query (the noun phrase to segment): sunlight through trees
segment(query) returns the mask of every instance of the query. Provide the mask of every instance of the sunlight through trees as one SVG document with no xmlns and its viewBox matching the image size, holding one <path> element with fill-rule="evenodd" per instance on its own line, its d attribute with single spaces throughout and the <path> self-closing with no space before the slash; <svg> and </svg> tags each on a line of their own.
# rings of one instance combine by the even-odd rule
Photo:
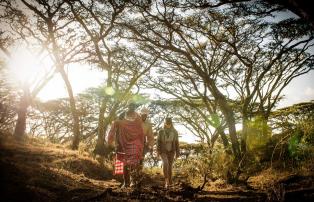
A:
<svg viewBox="0 0 314 202">
<path fill-rule="evenodd" d="M 186 152 L 186 161 L 180 160 L 179 164 L 186 165 L 193 171 L 196 158 L 198 165 L 195 174 L 207 178 L 209 172 L 215 172 L 219 177 L 223 176 L 234 182 L 254 163 L 259 165 L 263 162 L 291 155 L 295 162 L 309 157 L 303 153 L 309 152 L 313 141 L 313 128 L 310 123 L 313 111 L 309 109 L 309 117 L 295 121 L 278 118 L 292 116 L 297 119 L 299 114 L 289 108 L 276 111 L 284 92 L 292 81 L 312 71 L 314 62 L 314 36 L 312 24 L 305 19 L 288 13 L 282 5 L 272 4 L 267 1 L 163 1 L 139 1 L 57 0 L 53 1 L 5 0 L 0 2 L 0 63 L 1 67 L 0 88 L 0 110 L 1 130 L 14 134 L 20 140 L 26 136 L 43 137 L 55 143 L 68 144 L 73 150 L 77 150 L 82 146 L 95 155 L 105 155 L 107 148 L 106 136 L 112 123 L 126 110 L 127 103 L 132 99 L 141 108 L 146 107 L 151 110 L 151 118 L 155 131 L 161 129 L 164 117 L 171 116 L 176 124 L 183 128 L 198 139 L 202 151 L 192 154 Z M 71 72 L 78 72 L 83 66 L 95 70 L 104 78 L 101 84 L 76 93 L 71 78 Z M 57 93 L 62 85 L 53 84 L 54 75 L 60 75 L 68 97 L 41 102 L 37 95 L 49 82 Z M 74 74 L 78 79 L 84 77 L 83 73 Z M 278 148 L 289 153 L 278 153 Z M 216 166 L 214 161 L 220 161 Z"/>
</svg>

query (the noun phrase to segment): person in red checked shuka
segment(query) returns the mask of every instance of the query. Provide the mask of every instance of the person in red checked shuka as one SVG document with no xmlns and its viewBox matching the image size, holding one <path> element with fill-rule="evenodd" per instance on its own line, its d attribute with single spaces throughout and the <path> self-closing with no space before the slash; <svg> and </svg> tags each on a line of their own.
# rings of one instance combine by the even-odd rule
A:
<svg viewBox="0 0 314 202">
<path fill-rule="evenodd" d="M 113 144 L 114 140 L 116 143 L 117 159 L 123 162 L 124 167 L 123 170 L 123 176 L 124 182 L 122 187 L 139 187 L 141 183 L 141 168 L 140 163 L 143 157 L 144 139 L 144 135 L 142 121 L 140 117 L 135 110 L 137 107 L 135 103 L 132 102 L 128 104 L 128 110 L 124 114 L 119 120 L 114 121 L 108 135 L 108 144 Z"/>
</svg>

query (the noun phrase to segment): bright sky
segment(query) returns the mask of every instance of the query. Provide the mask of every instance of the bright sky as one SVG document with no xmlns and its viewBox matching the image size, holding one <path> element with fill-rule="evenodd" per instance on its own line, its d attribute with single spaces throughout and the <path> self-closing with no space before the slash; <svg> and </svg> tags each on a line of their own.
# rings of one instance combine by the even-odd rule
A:
<svg viewBox="0 0 314 202">
<path fill-rule="evenodd" d="M 291 82 L 286 88 L 283 92 L 283 95 L 285 95 L 285 98 L 280 102 L 278 107 L 283 107 L 287 106 L 301 102 L 307 101 L 314 100 L 314 71 L 309 72 L 309 73 L 296 78 L 293 80 Z"/>
<path fill-rule="evenodd" d="M 301 76 L 292 81 L 286 88 L 283 92 L 285 98 L 280 102 L 279 107 L 283 107 L 300 102 L 314 100 L 314 70 L 309 73 Z M 69 78 L 72 84 L 73 90 L 75 94 L 82 92 L 88 88 L 92 87 L 96 87 L 104 83 L 105 79 L 105 73 L 101 71 L 96 69 L 92 69 L 87 65 L 79 65 L 75 66 L 68 67 Z M 67 97 L 67 92 L 63 81 L 60 74 L 56 74 L 52 80 L 45 86 L 39 94 L 38 97 L 43 101 L 54 99 L 56 98 Z"/>
<path fill-rule="evenodd" d="M 76 95 L 91 87 L 96 87 L 100 85 L 105 82 L 105 72 L 96 69 L 92 69 L 87 65 L 73 65 L 68 67 L 68 74 L 70 82 L 71 82 L 74 94 Z M 46 85 L 38 95 L 38 97 L 41 101 L 45 101 L 58 98 L 68 97 L 67 91 L 63 80 L 62 79 L 60 74 L 56 74 L 52 80 Z"/>
</svg>

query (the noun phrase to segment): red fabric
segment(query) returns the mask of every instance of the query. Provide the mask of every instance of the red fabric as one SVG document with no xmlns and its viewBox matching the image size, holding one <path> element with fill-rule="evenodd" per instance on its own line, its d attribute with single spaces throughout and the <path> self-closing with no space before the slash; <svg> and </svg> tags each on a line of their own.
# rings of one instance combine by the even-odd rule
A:
<svg viewBox="0 0 314 202">
<path fill-rule="evenodd" d="M 124 168 L 123 170 L 124 165 L 125 164 L 121 161 L 117 159 L 117 156 L 115 159 L 114 171 L 114 175 L 123 175 L 124 173 Z"/>
<path fill-rule="evenodd" d="M 135 164 L 141 160 L 144 157 L 142 156 L 144 144 L 144 136 L 142 124 L 142 120 L 141 120 L 140 116 L 136 115 L 136 117 L 133 121 L 127 120 L 118 120 L 114 122 L 109 132 L 108 139 L 108 144 L 112 143 L 115 138 L 116 137 L 117 137 L 116 141 L 119 145 L 118 152 L 123 153 L 125 154 L 123 155 L 117 155 L 117 159 L 123 161 L 125 165 L 128 165 Z"/>
<path fill-rule="evenodd" d="M 123 160 L 124 161 L 126 165 L 135 165 L 139 163 L 142 156 L 143 155 L 137 155 L 142 153 L 139 153 L 139 150 L 136 145 L 132 144 L 133 145 L 127 145 L 126 147 L 125 154 Z"/>
</svg>

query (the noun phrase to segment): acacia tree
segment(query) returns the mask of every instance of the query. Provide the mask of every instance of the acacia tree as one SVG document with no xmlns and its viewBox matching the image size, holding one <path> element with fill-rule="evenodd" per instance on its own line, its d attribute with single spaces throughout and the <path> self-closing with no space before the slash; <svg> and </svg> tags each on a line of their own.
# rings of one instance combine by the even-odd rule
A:
<svg viewBox="0 0 314 202">
<path fill-rule="evenodd" d="M 91 55 L 95 55 L 92 60 L 102 69 L 106 71 L 107 75 L 107 80 L 106 84 L 108 89 L 112 89 L 112 52 L 111 48 L 108 44 L 107 40 L 109 39 L 112 29 L 114 28 L 113 23 L 124 8 L 124 4 L 115 4 L 114 0 L 102 3 L 93 1 L 67 1 L 67 4 L 70 6 L 73 17 L 81 26 L 91 42 L 92 50 L 93 48 Z M 104 96 L 101 102 L 102 103 L 99 109 L 98 130 L 98 140 L 95 152 L 100 154 L 103 147 L 105 129 L 107 124 L 109 123 L 105 123 L 105 118 L 104 116 L 108 102 L 108 96 Z"/>
<path fill-rule="evenodd" d="M 299 103 L 294 105 L 278 109 L 278 110 L 272 112 L 270 116 L 270 120 L 273 127 L 277 129 L 281 134 L 291 133 L 291 131 L 295 131 L 300 126 L 304 128 L 305 133 L 310 136 L 309 139 L 311 138 L 313 144 L 313 123 L 312 125 L 314 118 L 314 101 L 312 100 L 313 101 Z"/>
<path fill-rule="evenodd" d="M 258 106 L 259 112 L 266 114 L 273 108 L 278 101 L 282 89 L 294 78 L 307 72 L 311 69 L 313 56 L 305 52 L 312 46 L 312 36 L 308 36 L 308 31 L 302 36 L 306 37 L 302 40 L 296 36 L 290 35 L 283 36 L 280 32 L 284 28 L 283 24 L 277 23 L 273 26 L 269 23 L 257 19 L 251 16 L 240 15 L 235 7 L 227 7 L 215 9 L 188 11 L 182 9 L 172 2 L 158 1 L 153 7 L 147 7 L 136 4 L 136 12 L 140 15 L 132 22 L 128 21 L 121 25 L 131 30 L 133 34 L 126 37 L 143 46 L 152 54 L 161 53 L 161 57 L 166 64 L 171 65 L 172 71 L 182 72 L 183 79 L 188 79 L 192 84 L 195 79 L 203 81 L 203 86 L 195 86 L 201 91 L 208 91 L 207 97 L 214 101 L 223 115 L 227 125 L 234 155 L 240 159 L 240 147 L 235 127 L 236 121 L 236 110 L 240 109 L 241 115 L 246 116 L 246 112 L 254 113 L 253 106 Z M 231 103 L 239 103 L 239 97 L 235 96 L 239 86 L 241 95 L 240 100 L 246 101 L 236 108 Z M 242 142 L 244 142 L 242 152 L 245 152 L 245 134 Z M 246 118 L 242 118 L 244 124 Z M 306 30 L 303 25 L 302 30 Z"/>
<path fill-rule="evenodd" d="M 73 123 L 73 119 L 71 117 L 71 113 L 69 109 L 69 99 L 64 98 L 60 99 L 44 102 L 36 101 L 33 106 L 29 113 L 30 120 L 28 125 L 30 129 L 30 134 L 34 136 L 41 136 L 49 139 L 50 141 L 63 144 L 71 141 L 72 134 L 71 127 Z M 97 117 L 99 106 L 99 99 L 102 95 L 104 90 L 103 88 L 91 88 L 80 94 L 75 97 L 77 106 L 77 110 L 79 115 L 80 125 L 80 130 L 82 135 L 80 139 L 84 144 L 92 147 L 95 142 L 95 138 L 97 131 Z"/>
<path fill-rule="evenodd" d="M 72 120 L 71 113 L 69 109 L 69 100 L 64 98 L 63 99 L 53 100 L 42 103 L 43 102 L 37 101 L 33 105 L 33 107 L 29 113 L 30 120 L 28 125 L 30 129 L 30 135 L 37 137 L 44 137 L 55 143 L 64 143 L 70 141 L 72 136 L 71 126 L 72 124 Z"/>
<path fill-rule="evenodd" d="M 109 125 L 116 116 L 117 111 L 130 97 L 130 93 L 132 89 L 136 84 L 138 79 L 143 75 L 148 72 L 151 67 L 157 60 L 156 56 L 149 58 L 143 54 L 138 53 L 134 49 L 127 47 L 118 41 L 117 33 L 121 31 L 115 27 L 115 23 L 124 16 L 123 12 L 127 5 L 127 2 L 111 1 L 102 2 L 94 1 L 67 1 L 67 4 L 70 6 L 73 17 L 79 24 L 85 32 L 88 37 L 91 53 L 94 57 L 90 58 L 89 62 L 97 66 L 106 72 L 106 93 L 108 94 L 103 96 L 99 110 L 98 127 L 98 134 L 97 143 L 94 152 L 97 154 L 104 154 L 104 149 L 105 135 Z"/>
<path fill-rule="evenodd" d="M 50 71 L 45 71 L 45 73 L 41 75 L 37 75 L 30 78 L 18 78 L 22 80 L 20 80 L 13 82 L 11 77 L 14 76 L 8 66 L 8 63 L 13 60 L 17 60 L 17 58 L 13 58 L 10 49 L 18 43 L 21 47 L 23 43 L 26 49 L 31 50 L 31 47 L 24 44 L 27 40 L 21 30 L 21 26 L 15 26 L 15 21 L 19 21 L 19 23 L 24 24 L 26 21 L 26 19 L 18 19 L 23 15 L 14 9 L 10 1 L 3 1 L 0 7 L 2 12 L 1 19 L 1 24 L 4 24 L 2 32 L 1 30 L 0 43 L 0 48 L 6 57 L 3 61 L 6 61 L 5 67 L 2 70 L 6 69 L 7 70 L 2 72 L 3 80 L 7 81 L 6 82 L 6 86 L 10 85 L 11 90 L 15 89 L 16 93 L 20 99 L 15 111 L 17 112 L 17 120 L 15 126 L 14 132 L 14 136 L 19 139 L 23 137 L 25 132 L 27 115 L 27 109 L 30 105 L 32 101 L 40 91 L 54 75 L 53 67 Z M 41 50 L 37 55 L 38 62 L 45 57 L 41 54 Z M 19 69 L 19 71 L 24 72 L 20 70 L 28 67 L 14 67 L 15 69 Z M 27 65 L 20 62 L 18 62 L 14 65 L 22 65 L 26 66 Z M 9 95 L 13 93 L 10 91 Z"/>
<path fill-rule="evenodd" d="M 113 66 L 112 73 L 112 86 L 115 92 L 112 96 L 105 95 L 108 100 L 105 107 L 104 116 L 105 117 L 103 125 L 99 125 L 98 121 L 98 128 L 103 127 L 104 134 L 98 133 L 97 144 L 94 152 L 102 154 L 101 152 L 105 142 L 105 137 L 108 127 L 111 123 L 117 116 L 117 114 L 126 104 L 128 100 L 132 100 L 142 105 L 145 101 L 145 99 L 137 99 L 141 97 L 134 96 L 139 93 L 139 88 L 138 81 L 145 75 L 147 75 L 152 67 L 157 64 L 158 56 L 148 56 L 142 53 L 128 47 L 119 47 L 117 51 L 113 55 L 114 60 L 112 62 Z M 103 100 L 102 103 L 100 110 L 103 106 Z"/>
<path fill-rule="evenodd" d="M 12 105 L 12 103 L 16 103 L 16 93 L 8 83 L 8 78 L 4 75 L 8 75 L 8 69 L 7 69 L 5 64 L 5 60 L 1 58 L 0 61 L 0 113 L 0 130 L 3 131 L 8 131 L 12 130 L 14 119 L 15 114 Z M 4 54 L 8 57 L 10 57 L 10 53 L 7 48 L 11 45 L 12 41 L 10 37 L 5 35 L 4 31 L 0 30 L 0 48 Z M 2 6 L 0 3 L 0 7 Z M 0 16 L 3 17 L 5 16 Z"/>
<path fill-rule="evenodd" d="M 192 17 L 187 15 L 178 15 L 176 8 L 169 7 L 166 2 L 159 2 L 153 10 L 146 7 L 138 5 L 138 11 L 141 16 L 134 23 L 128 22 L 122 25 L 133 31 L 133 35 L 126 37 L 141 44 L 141 46 L 146 46 L 150 53 L 154 54 L 158 51 L 160 53 L 163 60 L 172 65 L 173 71 L 178 71 L 183 73 L 181 74 L 190 74 L 190 80 L 195 78 L 195 74 L 201 79 L 206 89 L 215 100 L 225 118 L 228 128 L 234 154 L 239 159 L 240 153 L 236 132 L 235 125 L 234 113 L 227 99 L 220 90 L 216 84 L 216 78 L 220 70 L 226 62 L 231 56 L 227 52 L 222 52 L 216 44 L 212 43 L 206 49 L 202 48 L 204 40 L 200 33 L 195 32 L 193 24 L 199 22 L 201 15 L 196 15 Z M 208 19 L 205 23 L 211 23 Z"/>
<path fill-rule="evenodd" d="M 79 38 L 80 34 L 73 25 L 72 21 L 67 18 L 69 10 L 68 10 L 64 1 L 47 2 L 43 1 L 33 2 L 24 0 L 20 1 L 16 1 L 12 2 L 8 1 L 7 9 L 6 11 L 14 17 L 10 25 L 20 35 L 22 39 L 27 40 L 38 46 L 36 47 L 42 47 L 44 51 L 47 51 L 52 60 L 57 72 L 60 73 L 64 81 L 68 92 L 70 103 L 70 107 L 73 119 L 73 136 L 72 149 L 77 149 L 78 147 L 80 135 L 79 120 L 76 108 L 72 87 L 65 69 L 66 65 L 73 62 L 77 62 L 85 58 L 85 56 L 79 58 L 77 54 L 83 52 L 84 48 L 80 42 Z"/>
<path fill-rule="evenodd" d="M 242 122 L 242 152 L 246 152 L 246 142 L 248 125 L 252 119 L 257 116 L 261 117 L 265 124 L 266 124 L 270 114 L 280 99 L 283 89 L 295 78 L 307 73 L 313 69 L 314 59 L 314 54 L 308 51 L 314 44 L 313 32 L 310 27 L 301 20 L 295 19 L 290 19 L 284 20 L 278 23 L 264 23 L 256 19 L 253 20 L 244 18 L 240 20 L 232 18 L 228 24 L 225 24 L 225 30 L 224 34 L 213 38 L 217 43 L 222 44 L 223 49 L 234 56 L 228 62 L 227 67 L 221 73 L 220 78 L 228 85 L 227 89 L 233 91 L 240 110 Z M 233 29 L 237 25 L 241 25 L 242 29 Z M 229 16 L 234 16 L 234 11 L 232 10 Z"/>
</svg>

